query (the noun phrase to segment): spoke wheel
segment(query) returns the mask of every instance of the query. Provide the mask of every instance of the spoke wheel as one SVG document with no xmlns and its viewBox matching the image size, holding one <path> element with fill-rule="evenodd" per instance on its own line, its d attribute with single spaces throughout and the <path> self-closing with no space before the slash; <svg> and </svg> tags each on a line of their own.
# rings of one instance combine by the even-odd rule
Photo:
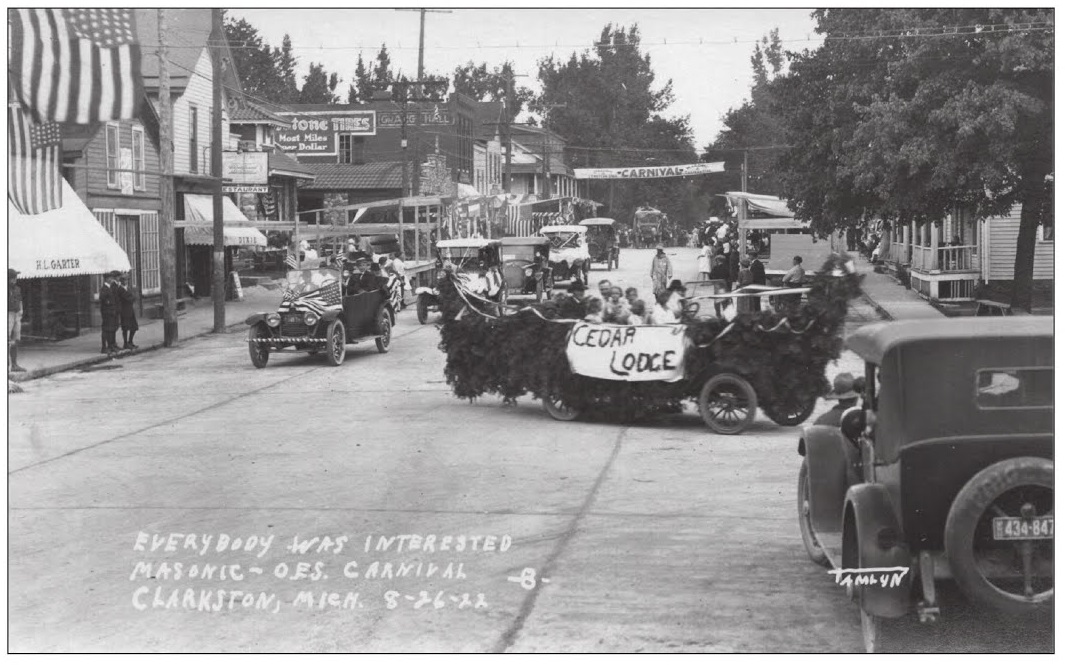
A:
<svg viewBox="0 0 1065 665">
<path fill-rule="evenodd" d="M 264 368 L 268 363 L 270 352 L 269 344 L 259 342 L 249 341 L 249 356 L 254 367 L 258 369 Z M 265 325 L 260 323 L 255 325 L 250 332 L 250 338 L 263 338 L 271 336 L 268 329 Z"/>
<path fill-rule="evenodd" d="M 828 567 L 830 561 L 820 545 L 813 528 L 810 509 L 809 467 L 806 459 L 804 457 L 800 469 L 798 482 L 797 505 L 800 530 L 804 546 L 810 559 L 819 565 Z"/>
<path fill-rule="evenodd" d="M 729 373 L 722 373 L 714 376 L 705 383 L 700 393 L 698 403 L 701 416 L 709 428 L 719 434 L 731 435 L 740 433 L 747 429 L 754 419 L 757 406 L 757 398 L 753 387 L 742 377 Z"/>
<path fill-rule="evenodd" d="M 806 421 L 812 413 L 816 404 L 816 398 L 810 398 L 804 403 L 793 402 L 781 405 L 779 404 L 766 404 L 762 406 L 763 412 L 776 424 L 787 427 L 796 426 Z"/>
<path fill-rule="evenodd" d="M 338 366 L 342 364 L 346 355 L 346 333 L 344 325 L 341 320 L 337 319 L 332 322 L 328 329 L 327 352 L 327 357 L 331 365 Z"/>
<path fill-rule="evenodd" d="M 375 340 L 377 348 L 380 353 L 388 353 L 390 346 L 392 324 L 387 310 L 382 309 L 379 315 L 378 324 L 379 335 Z"/>
<path fill-rule="evenodd" d="M 542 402 L 545 409 L 552 418 L 561 421 L 572 421 L 579 417 L 579 411 L 565 406 L 560 399 L 543 398 Z"/>
<path fill-rule="evenodd" d="M 945 546 L 951 570 L 959 587 L 975 603 L 991 606 L 1003 612 L 1019 614 L 1048 610 L 1053 606 L 1053 539 L 994 539 L 994 518 L 1014 518 L 1017 525 L 1034 525 L 1042 518 L 1053 518 L 1053 461 L 1044 458 L 1018 457 L 993 464 L 976 474 L 958 493 L 948 514 L 945 530 Z"/>
</svg>

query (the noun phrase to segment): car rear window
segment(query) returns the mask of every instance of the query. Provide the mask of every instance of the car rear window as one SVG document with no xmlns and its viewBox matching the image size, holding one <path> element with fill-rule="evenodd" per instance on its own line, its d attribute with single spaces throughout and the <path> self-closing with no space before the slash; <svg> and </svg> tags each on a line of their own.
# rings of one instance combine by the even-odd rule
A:
<svg viewBox="0 0 1065 665">
<path fill-rule="evenodd" d="M 1046 408 L 1053 408 L 1053 368 L 1047 367 L 1038 368 L 998 368 L 978 370 L 976 374 L 976 405 L 983 409 Z"/>
</svg>

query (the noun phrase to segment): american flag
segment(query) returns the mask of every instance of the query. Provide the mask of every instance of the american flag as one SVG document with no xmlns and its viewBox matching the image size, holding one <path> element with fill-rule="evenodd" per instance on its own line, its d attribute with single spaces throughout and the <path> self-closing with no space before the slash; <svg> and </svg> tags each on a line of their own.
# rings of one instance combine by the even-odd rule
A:
<svg viewBox="0 0 1065 665">
<path fill-rule="evenodd" d="M 37 119 L 82 124 L 135 117 L 144 94 L 143 89 L 140 46 L 136 42 L 133 10 L 113 8 L 73 9 L 9 9 L 11 43 L 9 67 L 18 94 Z"/>
<path fill-rule="evenodd" d="M 299 269 L 299 261 L 296 255 L 291 250 L 287 252 L 285 260 L 286 265 L 293 269 Z"/>
<path fill-rule="evenodd" d="M 41 125 L 35 124 L 17 101 L 9 105 L 9 198 L 20 212 L 27 215 L 37 215 L 62 206 L 62 190 L 59 159 L 60 133 L 58 124 L 49 122 Z"/>
<path fill-rule="evenodd" d="M 282 295 L 282 302 L 279 308 L 279 312 L 294 311 L 311 311 L 321 316 L 326 309 L 341 306 L 342 302 L 341 291 L 339 282 L 333 281 L 316 290 L 301 295 L 290 289 L 286 289 Z"/>
</svg>

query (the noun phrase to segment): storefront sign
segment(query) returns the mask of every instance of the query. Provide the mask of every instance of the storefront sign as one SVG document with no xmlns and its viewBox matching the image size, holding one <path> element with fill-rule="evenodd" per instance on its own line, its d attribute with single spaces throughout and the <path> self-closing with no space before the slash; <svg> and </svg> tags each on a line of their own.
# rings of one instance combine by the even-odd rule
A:
<svg viewBox="0 0 1065 665">
<path fill-rule="evenodd" d="M 432 125 L 449 125 L 454 124 L 454 118 L 451 111 L 438 105 L 430 109 L 408 110 L 406 122 L 407 126 Z M 403 111 L 379 111 L 377 120 L 380 128 L 400 128 L 403 124 Z"/>
<path fill-rule="evenodd" d="M 688 344 L 684 325 L 660 326 L 630 326 L 577 323 L 568 335 L 566 352 L 571 371 L 584 376 L 617 381 L 678 381 L 684 378 L 685 351 Z"/>
<path fill-rule="evenodd" d="M 223 179 L 228 182 L 223 185 L 266 185 L 268 181 L 268 152 L 224 152 L 222 156 Z"/>
<path fill-rule="evenodd" d="M 243 185 L 223 184 L 223 193 L 269 193 L 269 185 Z"/>
<path fill-rule="evenodd" d="M 651 167 L 606 168 L 574 169 L 575 179 L 631 179 L 685 177 L 718 172 L 724 172 L 724 162 L 691 164 Z"/>
<path fill-rule="evenodd" d="M 337 155 L 338 135 L 342 133 L 354 135 L 375 135 L 377 124 L 375 111 L 366 111 L 316 112 L 295 113 L 287 112 L 277 114 L 291 121 L 288 128 L 275 130 L 274 140 L 281 148 L 299 155 Z"/>
</svg>

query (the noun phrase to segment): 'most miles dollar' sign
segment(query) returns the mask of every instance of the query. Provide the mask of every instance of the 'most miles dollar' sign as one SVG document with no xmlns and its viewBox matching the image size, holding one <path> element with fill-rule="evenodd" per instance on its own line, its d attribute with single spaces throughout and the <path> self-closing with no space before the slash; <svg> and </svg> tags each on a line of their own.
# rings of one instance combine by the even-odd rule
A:
<svg viewBox="0 0 1065 665">
<path fill-rule="evenodd" d="M 338 135 L 342 133 L 354 135 L 376 135 L 376 116 L 374 111 L 349 111 L 345 112 L 314 112 L 298 113 L 288 112 L 279 114 L 291 120 L 288 128 L 276 130 L 275 142 L 284 149 L 300 155 L 336 155 L 338 151 Z"/>
</svg>

